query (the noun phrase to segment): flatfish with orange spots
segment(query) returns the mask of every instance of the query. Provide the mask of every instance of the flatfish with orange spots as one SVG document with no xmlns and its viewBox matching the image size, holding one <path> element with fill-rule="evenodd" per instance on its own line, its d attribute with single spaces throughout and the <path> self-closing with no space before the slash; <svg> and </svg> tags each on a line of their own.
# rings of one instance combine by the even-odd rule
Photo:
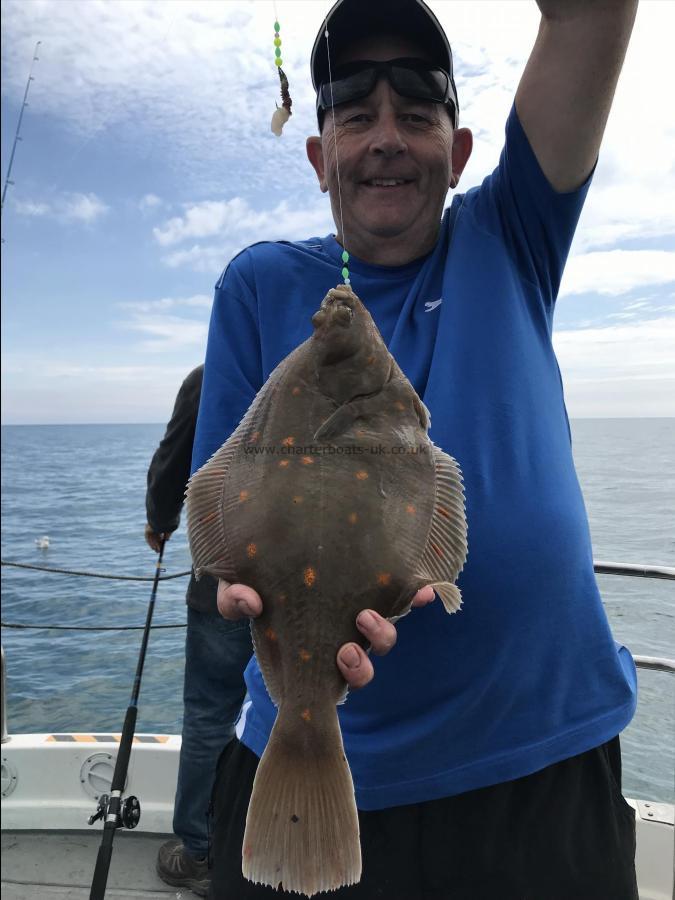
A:
<svg viewBox="0 0 675 900">
<path fill-rule="evenodd" d="M 367 309 L 347 286 L 331 289 L 312 319 L 314 334 L 281 362 L 270 375 L 232 436 L 190 480 L 187 494 L 188 530 L 195 571 L 253 587 L 263 598 L 263 614 L 252 622 L 254 648 L 268 691 L 278 710 L 269 741 L 258 767 L 249 806 L 242 855 L 242 872 L 248 880 L 309 895 L 358 882 L 362 871 L 357 818 L 351 774 L 344 753 L 336 706 L 346 697 L 346 685 L 335 662 L 339 647 L 346 642 L 366 643 L 354 623 L 359 611 L 370 607 L 389 619 L 406 613 L 417 590 L 431 583 L 449 612 L 458 610 L 462 598 L 454 582 L 464 563 L 467 548 L 462 477 L 457 463 L 429 441 L 429 413 L 389 352 Z"/>
</svg>

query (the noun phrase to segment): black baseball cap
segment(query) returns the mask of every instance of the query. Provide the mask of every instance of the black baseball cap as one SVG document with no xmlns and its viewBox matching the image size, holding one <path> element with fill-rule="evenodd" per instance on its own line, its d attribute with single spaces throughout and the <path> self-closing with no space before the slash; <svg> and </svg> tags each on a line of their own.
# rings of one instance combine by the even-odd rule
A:
<svg viewBox="0 0 675 900">
<path fill-rule="evenodd" d="M 330 63 L 333 67 L 343 48 L 353 41 L 377 34 L 400 34 L 418 43 L 424 49 L 427 60 L 447 72 L 456 98 L 456 88 L 454 83 L 452 53 L 448 38 L 435 15 L 423 0 L 338 0 L 331 9 L 323 22 L 315 40 L 311 56 L 311 72 L 314 89 L 318 92 L 320 86 L 329 80 L 328 47 L 330 51 Z M 324 36 L 327 28 L 328 39 Z"/>
</svg>

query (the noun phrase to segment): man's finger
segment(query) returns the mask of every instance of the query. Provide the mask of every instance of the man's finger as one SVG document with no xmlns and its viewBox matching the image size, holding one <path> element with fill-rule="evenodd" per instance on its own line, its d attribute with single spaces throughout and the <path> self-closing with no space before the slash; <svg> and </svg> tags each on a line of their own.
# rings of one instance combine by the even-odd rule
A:
<svg viewBox="0 0 675 900">
<path fill-rule="evenodd" d="M 337 660 L 338 667 L 351 689 L 357 689 L 363 687 L 371 681 L 374 676 L 374 670 L 372 664 L 364 650 L 358 644 L 350 643 L 341 647 L 338 653 Z"/>
<path fill-rule="evenodd" d="M 427 585 L 420 589 L 415 595 L 412 600 L 412 606 L 414 607 L 427 605 L 435 599 L 435 593 L 433 588 L 431 585 Z"/>
<path fill-rule="evenodd" d="M 378 655 L 383 655 L 390 651 L 397 641 L 397 634 L 394 625 L 372 610 L 363 610 L 358 616 L 356 622 L 358 628 L 371 644 L 372 652 Z"/>
<path fill-rule="evenodd" d="M 262 611 L 262 601 L 259 595 L 250 587 L 239 584 L 231 584 L 219 579 L 217 595 L 217 605 L 220 613 L 225 619 L 235 620 L 247 617 L 257 617 Z"/>
</svg>

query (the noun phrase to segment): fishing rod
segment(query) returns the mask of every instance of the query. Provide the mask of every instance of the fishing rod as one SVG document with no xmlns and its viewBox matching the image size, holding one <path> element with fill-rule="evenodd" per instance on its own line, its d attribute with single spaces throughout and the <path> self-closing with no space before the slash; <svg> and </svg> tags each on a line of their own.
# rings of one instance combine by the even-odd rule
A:
<svg viewBox="0 0 675 900">
<path fill-rule="evenodd" d="M 112 848 L 115 831 L 120 827 L 132 829 L 138 825 L 141 813 L 140 803 L 137 797 L 131 795 L 123 800 L 122 795 L 126 781 L 131 749 L 134 737 L 137 715 L 137 707 L 141 681 L 153 615 L 156 595 L 160 578 L 162 560 L 166 539 L 162 536 L 146 619 L 135 677 L 133 684 L 130 701 L 125 717 L 109 795 L 105 794 L 100 796 L 96 812 L 88 819 L 88 824 L 92 825 L 99 819 L 104 819 L 104 825 L 101 842 L 98 852 L 90 894 L 90 900 L 104 900 L 112 853 Z"/>
<path fill-rule="evenodd" d="M 11 180 L 11 174 L 17 143 L 23 139 L 20 136 L 20 132 L 24 111 L 28 104 L 27 99 L 31 83 L 34 79 L 32 74 L 35 61 L 39 61 L 38 51 L 41 41 L 37 41 L 34 49 L 33 58 L 30 66 L 28 78 L 26 84 L 24 95 L 9 161 L 8 168 L 2 194 L 0 205 L 0 217 L 3 209 L 8 186 L 14 184 Z"/>
</svg>

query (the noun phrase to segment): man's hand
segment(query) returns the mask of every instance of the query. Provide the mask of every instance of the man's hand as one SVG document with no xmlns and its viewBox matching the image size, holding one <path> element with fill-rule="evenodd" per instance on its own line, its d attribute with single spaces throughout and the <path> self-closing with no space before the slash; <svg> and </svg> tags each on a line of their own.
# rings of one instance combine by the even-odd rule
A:
<svg viewBox="0 0 675 900">
<path fill-rule="evenodd" d="M 145 539 L 146 541 L 153 551 L 159 553 L 162 539 L 168 540 L 173 532 L 158 533 L 154 531 L 150 525 L 146 522 L 145 529 Z"/>
<path fill-rule="evenodd" d="M 226 619 L 234 620 L 249 617 L 255 618 L 262 613 L 262 599 L 252 588 L 238 584 L 230 584 L 221 580 L 218 585 L 217 602 L 219 612 Z M 366 651 L 356 643 L 347 643 L 340 648 L 337 658 L 337 665 L 350 688 L 360 688 L 370 682 L 374 676 L 374 669 Z M 380 655 L 386 654 L 396 644 L 397 634 L 393 624 L 372 610 L 363 610 L 357 617 L 356 623 L 359 630 L 369 642 L 373 653 Z M 434 598 L 433 587 L 427 586 L 417 592 L 412 601 L 412 607 L 428 605 Z"/>
</svg>

